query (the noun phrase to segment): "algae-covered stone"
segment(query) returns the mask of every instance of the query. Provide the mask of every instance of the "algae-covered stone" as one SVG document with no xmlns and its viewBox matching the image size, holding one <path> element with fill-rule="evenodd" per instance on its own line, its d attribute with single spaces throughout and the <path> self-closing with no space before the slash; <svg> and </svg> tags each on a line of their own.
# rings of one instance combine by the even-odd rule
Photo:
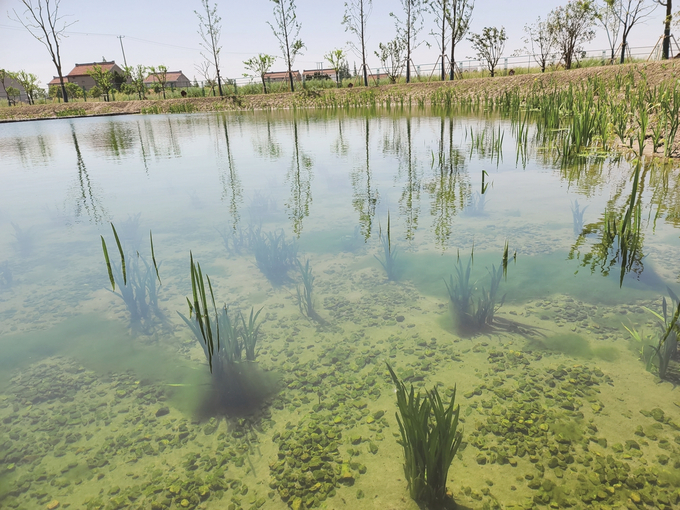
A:
<svg viewBox="0 0 680 510">
<path fill-rule="evenodd" d="M 658 422 L 659 422 L 663 423 L 665 418 L 665 414 L 663 410 L 659 408 L 655 408 L 651 410 L 650 414 L 652 418 Z"/>
<path fill-rule="evenodd" d="M 368 448 L 370 453 L 372 454 L 376 454 L 378 451 L 378 447 L 375 443 L 371 442 L 370 441 Z"/>
</svg>

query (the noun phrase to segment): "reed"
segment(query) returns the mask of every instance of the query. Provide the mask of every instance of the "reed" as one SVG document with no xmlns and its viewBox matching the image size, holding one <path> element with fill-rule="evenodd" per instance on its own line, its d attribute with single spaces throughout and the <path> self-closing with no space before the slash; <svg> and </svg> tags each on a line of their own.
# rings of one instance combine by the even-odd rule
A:
<svg viewBox="0 0 680 510">
<path fill-rule="evenodd" d="M 384 260 L 381 260 L 377 255 L 373 255 L 380 263 L 384 269 L 389 281 L 396 281 L 398 277 L 396 269 L 396 263 L 397 249 L 392 247 L 391 240 L 391 236 L 390 215 L 388 210 L 386 235 L 384 234 L 380 225 L 379 228 L 379 238 L 382 248 Z"/>
<path fill-rule="evenodd" d="M 0 288 L 8 288 L 12 286 L 13 280 L 13 274 L 9 265 L 9 261 L 3 261 L 0 265 Z"/>
<path fill-rule="evenodd" d="M 576 236 L 580 235 L 583 229 L 584 223 L 584 213 L 588 206 L 581 209 L 577 199 L 571 205 L 572 216 L 573 222 L 573 231 Z"/>
<path fill-rule="evenodd" d="M 164 322 L 165 318 L 158 304 L 158 289 L 156 283 L 162 284 L 159 271 L 160 264 L 156 260 L 152 234 L 150 230 L 150 247 L 152 263 L 148 263 L 144 257 L 136 250 L 136 256 L 125 255 L 125 251 L 115 227 L 111 222 L 111 226 L 120 260 L 119 264 L 112 263 L 104 236 L 100 236 L 101 240 L 103 253 L 111 286 L 108 290 L 123 300 L 130 316 L 130 324 L 133 331 L 146 333 L 150 332 L 154 318 Z"/>
<path fill-rule="evenodd" d="M 658 374 L 661 379 L 666 379 L 668 375 L 668 368 L 671 360 L 675 355 L 677 351 L 679 325 L 678 321 L 680 318 L 680 301 L 677 296 L 671 289 L 666 287 L 675 308 L 672 318 L 668 321 L 668 304 L 664 295 L 662 302 L 662 315 L 648 309 L 658 320 L 661 331 L 657 345 L 650 345 L 656 356 Z"/>
<path fill-rule="evenodd" d="M 212 377 L 212 391 L 206 402 L 206 412 L 226 414 L 249 413 L 257 409 L 263 401 L 275 391 L 277 384 L 275 377 L 260 369 L 256 362 L 256 348 L 260 333 L 261 323 L 257 322 L 262 309 L 256 312 L 252 307 L 247 321 L 242 313 L 232 314 L 225 304 L 220 310 L 216 305 L 212 283 L 208 275 L 204 275 L 199 264 L 195 262 L 190 252 L 190 265 L 192 289 L 192 299 L 187 298 L 189 309 L 189 318 L 179 312 L 177 313 L 189 327 L 202 347 L 207 360 Z"/>
<path fill-rule="evenodd" d="M 13 222 L 11 222 L 14 232 L 13 236 L 16 242 L 16 247 L 19 253 L 23 257 L 27 257 L 31 255 L 34 249 L 35 235 L 32 227 L 27 229 L 23 229 L 18 225 Z"/>
<path fill-rule="evenodd" d="M 497 269 L 494 264 L 489 271 L 490 279 L 488 290 L 483 285 L 480 292 L 475 292 L 477 288 L 477 282 L 471 282 L 473 262 L 472 254 L 465 267 L 458 256 L 455 269 L 455 274 L 450 275 L 449 281 L 444 281 L 448 292 L 450 308 L 454 321 L 460 333 L 466 335 L 474 335 L 493 325 L 495 314 L 504 303 L 505 295 L 499 297 L 500 282 L 507 273 L 508 253 L 509 248 L 506 244 L 502 260 Z"/>
<path fill-rule="evenodd" d="M 300 312 L 305 316 L 311 319 L 315 314 L 312 295 L 314 278 L 309 259 L 306 260 L 304 266 L 299 259 L 296 262 L 302 278 L 303 286 L 302 293 L 298 284 L 297 289 L 297 296 Z"/>
<path fill-rule="evenodd" d="M 297 256 L 297 245 L 294 240 L 286 241 L 284 232 L 281 230 L 278 232 L 271 232 L 264 234 L 258 231 L 253 240 L 253 249 L 258 267 L 272 285 L 279 286 L 289 281 L 288 271 L 296 266 Z"/>
<path fill-rule="evenodd" d="M 463 432 L 459 428 L 459 420 L 460 406 L 455 405 L 456 388 L 454 388 L 450 402 L 446 406 L 436 387 L 422 395 L 415 392 L 413 386 L 408 390 L 388 363 L 387 368 L 396 387 L 398 412 L 396 416 L 401 436 L 400 443 L 404 450 L 404 471 L 411 498 L 417 502 L 429 505 L 442 505 L 447 501 L 446 484 L 449 470 L 462 442 Z"/>
</svg>

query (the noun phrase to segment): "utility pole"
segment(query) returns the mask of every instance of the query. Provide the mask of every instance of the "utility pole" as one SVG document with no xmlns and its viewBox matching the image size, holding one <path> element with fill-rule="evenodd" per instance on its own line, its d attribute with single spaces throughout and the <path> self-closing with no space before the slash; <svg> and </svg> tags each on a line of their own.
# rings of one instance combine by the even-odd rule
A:
<svg viewBox="0 0 680 510">
<path fill-rule="evenodd" d="M 119 38 L 122 52 L 124 60 L 124 64 L 126 68 L 127 66 L 127 64 L 124 49 L 123 45 L 122 40 L 125 36 L 119 36 L 121 35 L 117 36 Z"/>
</svg>

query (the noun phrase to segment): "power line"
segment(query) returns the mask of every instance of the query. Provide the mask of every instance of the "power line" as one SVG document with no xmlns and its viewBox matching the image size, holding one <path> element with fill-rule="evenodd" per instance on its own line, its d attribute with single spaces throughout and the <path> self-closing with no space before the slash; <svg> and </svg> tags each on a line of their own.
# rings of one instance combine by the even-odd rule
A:
<svg viewBox="0 0 680 510">
<path fill-rule="evenodd" d="M 168 47 L 189 50 L 198 52 L 203 51 L 199 48 L 193 47 L 188 47 L 172 44 L 155 41 L 129 36 L 123 35 L 122 37 L 125 37 L 131 40 L 137 41 L 145 43 Z M 112 34 L 88 32 L 67 31 L 63 34 L 70 35 L 97 36 L 100 37 L 113 37 L 117 38 L 121 37 L 119 34 Z M 232 52 L 226 51 L 222 53 L 237 55 L 252 55 L 252 52 Z M 20 31 L 24 31 L 24 29 L 22 28 L 0 24 L 0 28 L 5 28 Z"/>
</svg>

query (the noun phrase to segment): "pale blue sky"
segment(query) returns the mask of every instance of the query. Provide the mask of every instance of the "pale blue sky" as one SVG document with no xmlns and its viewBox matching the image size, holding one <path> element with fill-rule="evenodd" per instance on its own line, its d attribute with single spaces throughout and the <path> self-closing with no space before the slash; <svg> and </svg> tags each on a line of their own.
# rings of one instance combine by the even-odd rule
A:
<svg viewBox="0 0 680 510">
<path fill-rule="evenodd" d="M 105 58 L 123 64 L 118 35 L 125 35 L 123 42 L 128 64 L 165 65 L 171 70 L 181 70 L 190 78 L 201 78 L 195 67 L 201 60 L 197 20 L 194 10 L 202 7 L 199 0 L 172 2 L 156 0 L 119 0 L 105 3 L 98 0 L 62 0 L 61 12 L 69 20 L 78 22 L 69 28 L 70 36 L 62 42 L 62 64 L 66 75 L 76 63 L 91 62 Z M 242 61 L 258 53 L 280 54 L 278 43 L 266 22 L 273 20 L 271 0 L 225 1 L 217 1 L 222 21 L 222 74 L 230 78 L 241 77 L 244 72 Z M 302 27 L 300 35 L 307 48 L 294 64 L 297 69 L 314 69 L 328 51 L 338 47 L 345 47 L 350 36 L 341 24 L 345 3 L 340 0 L 297 0 L 297 15 Z M 39 42 L 31 38 L 21 26 L 8 17 L 14 8 L 21 13 L 23 5 L 19 0 L 0 0 L 0 68 L 16 71 L 22 69 L 37 74 L 44 86 L 56 72 L 47 52 Z M 545 18 L 549 11 L 567 0 L 530 0 L 519 2 L 504 0 L 477 0 L 470 30 L 477 33 L 485 26 L 505 26 L 509 39 L 506 46 L 506 56 L 523 47 L 524 25 L 533 22 L 539 16 Z M 379 63 L 373 52 L 380 42 L 385 42 L 394 37 L 394 23 L 388 12 L 400 10 L 399 0 L 374 0 L 373 11 L 368 21 L 370 66 L 377 67 Z M 663 10 L 659 7 L 645 24 L 634 27 L 629 38 L 632 47 L 653 46 L 662 32 Z M 427 34 L 434 28 L 431 14 L 426 14 L 424 28 L 418 38 L 433 43 L 430 49 L 424 43 L 415 52 L 414 61 L 419 64 L 433 63 L 437 58 L 438 50 L 433 38 Z M 588 45 L 586 49 L 604 49 L 608 46 L 603 32 L 599 29 L 597 39 Z M 472 56 L 468 41 L 464 41 L 456 51 L 456 60 Z M 350 68 L 358 58 L 350 52 L 349 58 Z M 284 62 L 280 58 L 274 67 L 284 69 Z"/>
</svg>

